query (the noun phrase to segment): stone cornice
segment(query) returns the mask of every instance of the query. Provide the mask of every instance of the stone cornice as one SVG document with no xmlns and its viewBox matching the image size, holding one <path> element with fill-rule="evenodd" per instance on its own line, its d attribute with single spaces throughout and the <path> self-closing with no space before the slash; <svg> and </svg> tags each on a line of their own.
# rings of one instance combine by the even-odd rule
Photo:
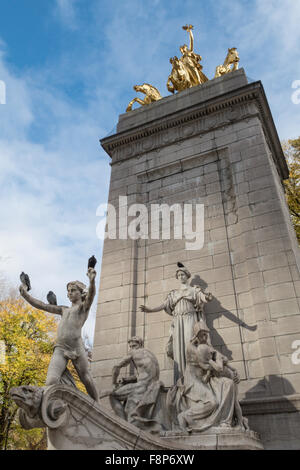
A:
<svg viewBox="0 0 300 470">
<path fill-rule="evenodd" d="M 183 110 L 179 114 L 178 112 L 172 113 L 162 119 L 156 119 L 141 126 L 137 126 L 130 129 L 104 138 L 100 140 L 102 146 L 111 157 L 114 150 L 122 146 L 136 142 L 141 139 L 152 136 L 157 133 L 177 127 L 208 116 L 244 103 L 255 100 L 256 95 L 242 87 L 241 89 L 245 91 L 242 95 L 235 96 L 240 89 L 227 93 L 216 98 L 212 98 L 199 105 L 194 105 Z M 233 112 L 232 119 L 228 119 L 228 123 L 234 121 L 237 114 Z M 223 119 L 221 125 L 225 124 L 227 119 Z M 150 106 L 156 106 L 155 102 Z M 211 129 L 203 129 L 207 132 Z M 215 129 L 215 126 L 210 127 Z"/>
<path fill-rule="evenodd" d="M 281 178 L 284 179 L 288 177 L 288 170 L 274 123 L 262 84 L 258 81 L 238 88 L 198 104 L 194 104 L 179 112 L 174 112 L 160 119 L 156 119 L 141 125 L 105 138 L 100 141 L 102 146 L 112 159 L 112 164 L 152 151 L 193 136 L 199 135 L 250 117 L 258 116 L 262 122 L 268 142 Z M 154 102 L 151 106 L 157 106 Z"/>
</svg>

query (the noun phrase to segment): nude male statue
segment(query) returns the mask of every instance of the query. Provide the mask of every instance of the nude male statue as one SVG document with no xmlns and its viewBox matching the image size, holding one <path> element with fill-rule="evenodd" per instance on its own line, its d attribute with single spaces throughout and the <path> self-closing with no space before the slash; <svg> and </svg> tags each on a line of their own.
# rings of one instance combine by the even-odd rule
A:
<svg viewBox="0 0 300 470">
<path fill-rule="evenodd" d="M 87 392 L 94 400 L 98 401 L 98 393 L 90 372 L 88 360 L 81 336 L 81 330 L 87 318 L 96 292 L 95 281 L 96 271 L 90 266 L 87 273 L 90 283 L 87 291 L 84 284 L 79 281 L 74 281 L 67 284 L 68 297 L 71 302 L 71 307 L 46 304 L 32 297 L 28 292 L 25 284 L 21 284 L 19 290 L 23 298 L 35 308 L 54 314 L 61 315 L 61 319 L 58 328 L 56 341 L 53 354 L 48 369 L 46 382 L 46 386 L 48 386 L 60 383 L 67 366 L 69 360 L 71 360 L 77 372 L 80 379 L 86 388 Z"/>
<path fill-rule="evenodd" d="M 161 414 L 162 412 L 159 402 L 159 397 L 163 384 L 159 380 L 160 371 L 158 362 L 153 353 L 143 347 L 143 341 L 139 336 L 135 336 L 128 340 L 129 350 L 128 354 L 113 367 L 112 376 L 113 389 L 101 391 L 101 399 L 108 395 L 113 409 L 118 416 L 143 429 L 157 428 L 163 426 Z M 136 375 L 125 377 L 118 382 L 119 375 L 122 368 L 131 364 L 133 365 L 136 371 Z"/>
</svg>

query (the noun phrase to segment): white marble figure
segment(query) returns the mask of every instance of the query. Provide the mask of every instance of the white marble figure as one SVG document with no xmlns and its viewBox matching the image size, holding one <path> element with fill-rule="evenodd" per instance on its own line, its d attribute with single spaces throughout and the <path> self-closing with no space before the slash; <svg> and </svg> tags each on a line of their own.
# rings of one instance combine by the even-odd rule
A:
<svg viewBox="0 0 300 470">
<path fill-rule="evenodd" d="M 248 429 L 247 419 L 243 418 L 241 408 L 238 399 L 238 392 L 237 385 L 240 379 L 236 370 L 229 365 L 226 357 L 222 355 L 207 343 L 208 329 L 202 320 L 194 325 L 194 335 L 187 348 L 187 363 L 184 375 L 168 393 L 167 400 L 167 408 L 175 429 L 179 426 L 179 430 L 190 432 L 194 430 L 203 431 L 213 426 L 217 427 L 230 428 L 237 426 L 242 430 Z"/>
<path fill-rule="evenodd" d="M 127 355 L 113 367 L 112 376 L 113 389 L 103 390 L 100 395 L 100 398 L 109 397 L 112 408 L 118 416 L 139 428 L 153 432 L 161 430 L 165 428 L 164 423 L 165 412 L 161 403 L 163 384 L 159 379 L 160 372 L 158 361 L 152 352 L 144 348 L 142 338 L 135 336 L 128 340 L 129 347 L 129 351 Z M 121 368 L 129 365 L 133 365 L 136 371 L 135 375 L 124 377 L 118 381 Z"/>
<path fill-rule="evenodd" d="M 167 346 L 167 355 L 174 360 L 174 369 L 175 381 L 184 374 L 186 363 L 186 349 L 193 335 L 193 325 L 201 319 L 205 322 L 204 311 L 204 304 L 213 299 L 211 293 L 204 293 L 199 286 L 189 286 L 189 279 L 191 275 L 187 268 L 178 262 L 178 268 L 176 271 L 176 277 L 180 282 L 180 286 L 177 290 L 172 290 L 168 295 L 163 304 L 155 308 L 150 308 L 144 305 L 140 305 L 140 309 L 145 312 L 157 312 L 163 310 L 169 315 L 173 316 L 173 320 L 169 340 Z"/>
<path fill-rule="evenodd" d="M 90 283 L 87 291 L 84 284 L 79 281 L 74 281 L 67 284 L 68 297 L 71 302 L 71 307 L 46 304 L 41 301 L 34 298 L 28 293 L 26 286 L 23 282 L 19 289 L 21 294 L 26 301 L 36 308 L 54 314 L 60 315 L 61 319 L 58 328 L 56 341 L 52 358 L 51 359 L 47 373 L 46 386 L 48 386 L 61 383 L 67 367 L 68 361 L 71 360 L 77 372 L 80 379 L 85 386 L 88 393 L 94 400 L 98 401 L 98 393 L 90 372 L 88 360 L 81 336 L 81 330 L 87 318 L 96 292 L 95 281 L 96 271 L 90 266 L 87 273 Z"/>
</svg>

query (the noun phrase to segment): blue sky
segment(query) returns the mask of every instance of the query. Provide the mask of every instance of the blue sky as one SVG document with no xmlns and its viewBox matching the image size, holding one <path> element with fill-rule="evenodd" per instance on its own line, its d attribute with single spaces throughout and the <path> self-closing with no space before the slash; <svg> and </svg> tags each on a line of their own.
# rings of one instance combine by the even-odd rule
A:
<svg viewBox="0 0 300 470">
<path fill-rule="evenodd" d="M 159 88 L 163 96 L 167 96 L 166 82 L 170 69 L 169 58 L 179 53 L 179 46 L 188 40 L 181 26 L 187 23 L 194 23 L 195 51 L 201 54 L 205 74 L 212 78 L 216 66 L 223 62 L 228 47 L 238 47 L 241 65 L 249 78 L 263 82 L 280 138 L 294 138 L 300 135 L 300 106 L 291 101 L 293 81 L 300 80 L 300 0 L 176 0 L 126 0 L 0 0 L 0 79 L 6 83 L 7 103 L 0 106 L 0 273 L 12 285 L 18 284 L 19 273 L 23 270 L 31 274 L 34 295 L 44 299 L 49 289 L 56 292 L 60 303 L 66 303 L 65 284 L 72 279 L 85 280 L 86 259 L 92 254 L 101 259 L 102 244 L 96 237 L 96 207 L 107 200 L 110 172 L 109 159 L 97 141 L 112 131 L 131 98 L 135 96 L 132 85 L 148 82 Z M 91 332 L 94 315 L 87 326 Z"/>
</svg>

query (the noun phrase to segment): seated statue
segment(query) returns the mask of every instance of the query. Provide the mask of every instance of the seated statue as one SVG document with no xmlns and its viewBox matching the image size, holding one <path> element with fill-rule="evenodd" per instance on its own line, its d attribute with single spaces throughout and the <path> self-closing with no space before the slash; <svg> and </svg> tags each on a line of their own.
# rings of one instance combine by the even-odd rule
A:
<svg viewBox="0 0 300 470">
<path fill-rule="evenodd" d="M 238 399 L 238 391 L 237 386 L 239 379 L 237 371 L 228 364 L 227 358 L 219 353 L 207 342 L 209 331 L 202 320 L 194 324 L 194 334 L 187 348 L 187 363 L 184 375 L 168 393 L 167 400 L 168 413 L 173 424 L 173 430 L 180 430 L 186 432 L 190 432 L 194 430 L 203 431 L 213 426 L 227 428 L 238 426 L 242 429 L 248 429 L 247 419 L 243 418 L 241 409 Z"/>
<path fill-rule="evenodd" d="M 157 432 L 164 429 L 163 407 L 161 402 L 163 385 L 159 380 L 160 371 L 158 362 L 153 353 L 143 347 L 143 340 L 139 337 L 135 336 L 128 340 L 129 348 L 128 355 L 113 367 L 112 376 L 112 381 L 115 388 L 108 390 L 103 390 L 100 395 L 100 398 L 109 397 L 112 408 L 118 416 L 140 428 L 152 432 Z M 133 365 L 136 370 L 137 374 L 127 377 L 125 377 L 118 381 L 120 369 L 129 365 Z"/>
</svg>

